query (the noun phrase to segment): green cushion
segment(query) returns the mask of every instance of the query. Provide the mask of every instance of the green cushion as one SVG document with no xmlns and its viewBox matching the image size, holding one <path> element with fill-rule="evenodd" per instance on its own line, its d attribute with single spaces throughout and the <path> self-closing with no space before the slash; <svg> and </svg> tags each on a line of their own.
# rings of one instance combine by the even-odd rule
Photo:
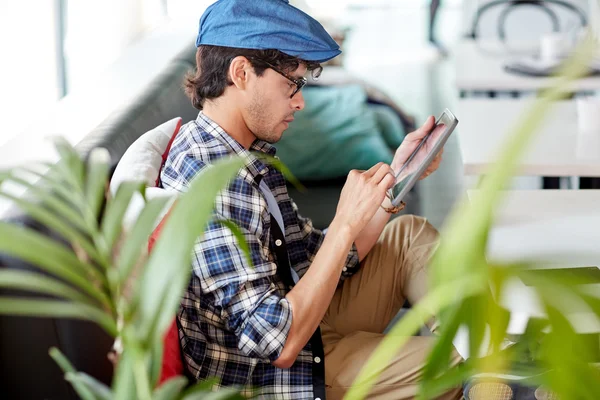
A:
<svg viewBox="0 0 600 400">
<path fill-rule="evenodd" d="M 351 169 L 367 169 L 381 161 L 390 163 L 394 152 L 386 143 L 382 135 L 375 112 L 367 103 L 366 93 L 358 84 L 348 86 L 306 87 L 302 90 L 306 102 L 305 109 L 295 114 L 295 120 L 284 133 L 282 139 L 277 144 L 277 154 L 297 178 L 304 180 L 321 180 L 346 176 Z"/>
<path fill-rule="evenodd" d="M 381 104 L 369 104 L 369 108 L 375 113 L 376 120 L 382 135 L 388 147 L 395 149 L 399 147 L 406 135 L 404 127 L 397 113 L 389 106 Z"/>
</svg>

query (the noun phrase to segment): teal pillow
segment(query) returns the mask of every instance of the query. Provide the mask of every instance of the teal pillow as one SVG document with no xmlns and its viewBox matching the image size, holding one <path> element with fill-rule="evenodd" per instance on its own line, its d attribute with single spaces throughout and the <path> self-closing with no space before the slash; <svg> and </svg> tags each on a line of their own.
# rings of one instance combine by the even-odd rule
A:
<svg viewBox="0 0 600 400">
<path fill-rule="evenodd" d="M 399 147 L 406 135 L 406 132 L 398 114 L 389 106 L 382 104 L 369 104 L 369 108 L 375 113 L 376 120 L 384 140 L 390 148 L 395 149 Z"/>
<path fill-rule="evenodd" d="M 284 133 L 282 139 L 276 144 L 278 157 L 287 165 L 295 176 L 302 180 L 321 180 L 346 176 L 351 169 L 367 169 L 381 161 L 388 163 L 392 162 L 393 152 L 384 140 L 374 112 L 367 103 L 367 93 L 357 84 L 347 86 L 306 87 L 302 90 L 305 101 L 305 108 L 295 114 L 295 119 Z"/>
</svg>

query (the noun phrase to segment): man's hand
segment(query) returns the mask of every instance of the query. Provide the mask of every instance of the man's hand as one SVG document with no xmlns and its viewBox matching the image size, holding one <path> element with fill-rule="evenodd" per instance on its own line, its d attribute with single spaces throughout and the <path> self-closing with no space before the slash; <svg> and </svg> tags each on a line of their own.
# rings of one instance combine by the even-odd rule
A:
<svg viewBox="0 0 600 400">
<path fill-rule="evenodd" d="M 380 162 L 367 171 L 362 172 L 355 170 L 350 171 L 346 182 L 342 190 L 335 217 L 333 223 L 340 223 L 350 228 L 350 232 L 355 238 L 372 218 L 384 200 L 387 190 L 393 186 L 395 180 L 392 169 L 389 165 Z"/>
<path fill-rule="evenodd" d="M 352 244 L 380 207 L 386 192 L 395 182 L 390 166 L 383 163 L 379 163 L 367 171 L 362 172 L 354 170 L 350 172 L 342 191 L 335 216 L 321 246 L 308 270 L 286 296 L 293 311 L 293 318 L 287 339 L 280 355 L 272 364 L 279 368 L 290 368 L 294 363 L 300 351 L 306 344 L 324 317 L 336 289 Z"/>
<path fill-rule="evenodd" d="M 396 152 L 393 160 L 391 164 L 392 169 L 397 173 L 408 158 L 419 145 L 425 136 L 432 131 L 435 125 L 435 117 L 430 116 L 420 128 L 415 131 L 408 134 L 404 139 L 402 143 Z M 436 156 L 427 169 L 420 177 L 422 180 L 437 170 L 441 162 L 443 152 L 443 148 Z M 418 164 L 419 159 L 418 157 L 413 161 L 415 169 Z M 406 173 L 410 173 L 410 171 L 405 171 Z M 423 147 L 422 150 L 426 150 Z"/>
</svg>

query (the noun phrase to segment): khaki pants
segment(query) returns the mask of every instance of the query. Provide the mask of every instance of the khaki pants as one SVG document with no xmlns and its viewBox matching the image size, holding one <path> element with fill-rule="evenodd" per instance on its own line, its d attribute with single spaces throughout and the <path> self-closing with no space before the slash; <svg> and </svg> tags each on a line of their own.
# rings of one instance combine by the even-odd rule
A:
<svg viewBox="0 0 600 400">
<path fill-rule="evenodd" d="M 388 224 L 374 247 L 363 261 L 360 270 L 345 282 L 336 292 L 321 324 L 325 354 L 326 390 L 328 399 L 342 399 L 362 367 L 384 337 L 382 333 L 407 299 L 414 305 L 426 293 L 427 277 L 426 265 L 432 252 L 437 247 L 438 233 L 425 219 L 413 216 L 401 216 Z M 413 398 L 417 391 L 423 365 L 433 342 L 433 337 L 411 337 L 379 377 L 375 386 L 371 389 L 368 398 L 397 400 Z M 460 399 L 463 393 L 459 388 L 439 398 L 446 399 Z M 461 362 L 460 356 L 456 353 L 453 357 L 453 363 Z"/>
</svg>

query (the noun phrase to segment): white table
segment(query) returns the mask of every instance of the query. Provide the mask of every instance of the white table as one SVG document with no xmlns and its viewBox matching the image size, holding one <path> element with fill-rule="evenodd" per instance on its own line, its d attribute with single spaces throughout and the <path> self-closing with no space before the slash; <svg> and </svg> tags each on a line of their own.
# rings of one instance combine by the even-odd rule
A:
<svg viewBox="0 0 600 400">
<path fill-rule="evenodd" d="M 600 194 L 600 190 L 532 190 L 530 191 L 507 191 L 490 234 L 487 252 L 487 257 L 490 261 L 507 262 L 521 260 L 547 260 L 553 263 L 543 267 L 565 267 L 570 268 L 588 265 L 600 266 Z M 509 333 L 522 333 L 528 320 L 531 316 L 543 316 L 544 312 L 534 292 L 520 281 L 514 281 L 507 286 L 500 300 L 503 305 L 512 311 L 511 321 L 508 329 Z M 584 307 L 575 307 L 569 318 L 579 333 L 591 333 L 600 332 L 600 322 L 596 316 Z M 600 284 L 589 285 L 589 290 L 600 297 Z M 478 191 L 469 191 L 471 199 Z"/>
<path fill-rule="evenodd" d="M 511 52 L 499 41 L 463 39 L 458 44 L 456 48 L 456 87 L 462 92 L 522 92 L 535 91 L 553 86 L 557 78 L 535 77 L 523 76 L 507 72 L 503 70 L 504 63 L 513 58 L 523 56 L 522 48 L 531 48 L 531 44 L 524 44 L 515 50 L 521 52 L 521 54 Z M 589 91 L 600 90 L 600 77 L 586 77 L 573 82 L 572 88 L 577 91 Z"/>
<path fill-rule="evenodd" d="M 596 135 L 578 133 L 576 107 L 574 101 L 562 101 L 556 103 L 548 113 L 546 121 L 542 124 L 522 159 L 519 172 L 520 176 L 565 176 L 600 177 L 600 132 Z M 531 100 L 523 99 L 497 99 L 476 98 L 472 99 L 459 99 L 456 115 L 459 120 L 457 131 L 465 175 L 479 175 L 484 173 L 491 163 L 495 161 L 501 146 L 512 132 L 518 119 L 527 110 Z"/>
</svg>

